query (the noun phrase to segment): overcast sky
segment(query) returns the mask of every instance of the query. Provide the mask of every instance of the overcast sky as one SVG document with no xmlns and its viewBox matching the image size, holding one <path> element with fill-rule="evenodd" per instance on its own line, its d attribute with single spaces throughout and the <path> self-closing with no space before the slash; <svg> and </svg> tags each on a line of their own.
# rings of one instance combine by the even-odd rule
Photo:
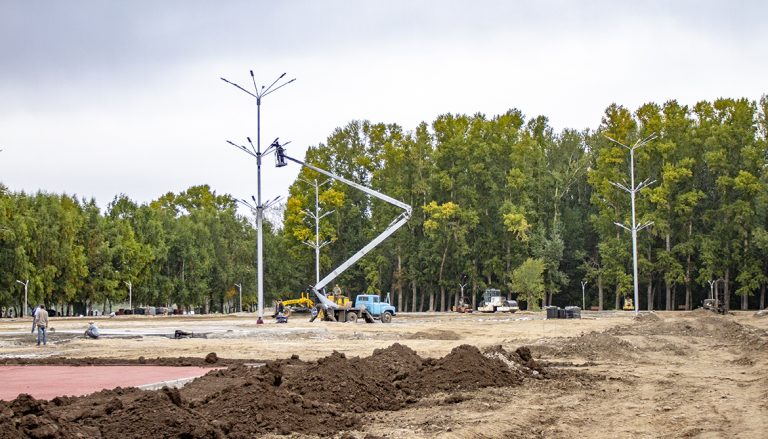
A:
<svg viewBox="0 0 768 439">
<path fill-rule="evenodd" d="M 215 191 L 244 198 L 256 193 L 255 160 L 225 143 L 228 139 L 245 144 L 245 136 L 256 137 L 256 100 L 219 80 L 224 77 L 245 86 L 251 84 L 248 70 L 253 70 L 259 85 L 268 85 L 283 72 L 296 81 L 262 100 L 262 146 L 274 139 L 291 140 L 289 154 L 302 159 L 307 146 L 322 144 L 334 129 L 356 119 L 399 124 L 407 131 L 444 113 L 485 114 L 490 117 L 516 107 L 529 117 L 545 114 L 556 129 L 597 127 L 605 107 L 615 102 L 634 110 L 644 102 L 676 99 L 685 105 L 721 97 L 744 97 L 755 100 L 768 91 L 768 1 L 445 1 L 390 0 L 374 1 L 69 1 L 0 0 L 0 167 L 0 181 L 14 191 L 46 191 L 95 198 L 103 208 L 120 192 L 141 203 L 198 184 L 209 184 Z M 276 170 L 269 159 L 263 168 L 263 198 L 285 195 L 299 168 L 294 164 Z"/>
</svg>

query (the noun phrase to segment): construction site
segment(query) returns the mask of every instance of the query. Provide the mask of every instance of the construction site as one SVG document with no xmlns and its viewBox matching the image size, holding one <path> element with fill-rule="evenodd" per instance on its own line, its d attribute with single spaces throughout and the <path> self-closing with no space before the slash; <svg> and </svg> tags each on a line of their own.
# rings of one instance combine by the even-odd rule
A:
<svg viewBox="0 0 768 439">
<path fill-rule="evenodd" d="M 293 314 L 286 325 L 269 318 L 258 326 L 252 313 L 223 316 L 124 316 L 100 318 L 101 338 L 84 338 L 85 318 L 51 318 L 48 345 L 38 347 L 25 319 L 4 319 L 0 324 L 3 392 L 0 396 L 0 438 L 100 438 L 123 437 L 242 438 L 259 437 L 412 438 L 661 437 L 764 437 L 768 395 L 768 319 L 761 313 L 738 312 L 724 315 L 701 309 L 691 312 L 645 313 L 615 312 L 583 313 L 580 319 L 546 319 L 544 312 L 400 314 L 389 324 L 309 322 L 306 315 Z M 195 378 L 147 389 L 128 384 L 124 369 L 160 368 L 196 369 Z M 86 377 L 75 384 L 54 378 L 61 368 Z M 19 383 L 18 366 L 37 368 L 32 383 Z M 179 329 L 188 336 L 176 338 Z"/>
</svg>

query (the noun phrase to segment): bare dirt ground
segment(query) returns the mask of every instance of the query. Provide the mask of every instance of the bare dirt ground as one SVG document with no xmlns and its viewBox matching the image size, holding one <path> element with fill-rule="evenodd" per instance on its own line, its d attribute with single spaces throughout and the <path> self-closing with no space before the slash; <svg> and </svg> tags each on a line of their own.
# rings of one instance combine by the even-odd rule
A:
<svg viewBox="0 0 768 439">
<path fill-rule="evenodd" d="M 135 437 L 242 438 L 250 437 L 427 438 L 532 438 L 543 437 L 640 438 L 759 438 L 768 437 L 768 317 L 754 317 L 754 311 L 721 316 L 698 310 L 693 312 L 642 314 L 636 319 L 632 313 L 586 313 L 582 320 L 543 320 L 541 313 L 495 314 L 405 314 L 386 324 L 307 322 L 306 316 L 293 316 L 285 326 L 267 318 L 265 325 L 256 325 L 252 315 L 227 316 L 127 317 L 96 320 L 105 336 L 95 341 L 81 337 L 88 319 L 51 319 L 54 330 L 47 347 L 36 348 L 29 320 L 0 321 L 0 363 L 111 363 L 154 362 L 162 364 L 195 364 L 214 351 L 217 365 L 230 366 L 199 379 L 181 389 L 150 392 L 131 389 L 105 391 L 86 397 L 37 401 L 24 396 L 0 404 L 0 437 Z M 171 339 L 176 329 L 194 333 L 192 338 Z M 266 363 L 265 367 L 250 367 L 254 363 Z"/>
</svg>

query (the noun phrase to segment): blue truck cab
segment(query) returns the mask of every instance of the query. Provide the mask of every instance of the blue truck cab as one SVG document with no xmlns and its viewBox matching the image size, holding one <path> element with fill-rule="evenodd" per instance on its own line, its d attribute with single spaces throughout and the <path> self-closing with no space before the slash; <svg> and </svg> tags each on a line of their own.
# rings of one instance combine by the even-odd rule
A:
<svg viewBox="0 0 768 439">
<path fill-rule="evenodd" d="M 396 308 L 385 301 L 382 301 L 378 295 L 373 295 L 363 294 L 356 297 L 354 308 L 360 309 L 364 305 L 367 311 L 375 318 L 380 319 L 382 323 L 390 323 L 393 316 L 396 316 Z"/>
</svg>

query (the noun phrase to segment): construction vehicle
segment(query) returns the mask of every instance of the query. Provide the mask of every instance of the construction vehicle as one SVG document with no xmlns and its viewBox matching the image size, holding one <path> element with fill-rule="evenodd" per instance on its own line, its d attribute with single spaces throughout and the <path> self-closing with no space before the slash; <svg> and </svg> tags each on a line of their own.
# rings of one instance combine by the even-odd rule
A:
<svg viewBox="0 0 768 439">
<path fill-rule="evenodd" d="M 452 306 L 451 311 L 455 312 L 464 313 L 472 313 L 473 309 L 471 305 L 466 297 L 460 297 L 458 305 L 456 305 Z"/>
<path fill-rule="evenodd" d="M 633 299 L 629 297 L 625 297 L 624 301 L 623 310 L 628 311 L 632 311 L 636 308 L 634 308 Z"/>
<path fill-rule="evenodd" d="M 310 294 L 304 292 L 300 294 L 300 298 L 295 299 L 291 299 L 282 301 L 284 308 L 284 313 L 286 316 L 290 316 L 290 314 L 297 312 L 309 312 L 315 306 L 315 302 L 310 298 Z"/>
<path fill-rule="evenodd" d="M 467 284 L 467 275 L 463 274 L 461 278 L 459 285 L 461 292 L 458 304 L 451 307 L 451 311 L 455 312 L 464 313 L 469 313 L 473 312 L 473 308 L 466 297 L 464 295 L 464 289 Z"/>
<path fill-rule="evenodd" d="M 334 300 L 324 294 L 324 288 L 345 271 L 405 224 L 410 218 L 412 211 L 411 206 L 377 191 L 291 157 L 286 154 L 284 146 L 279 144 L 278 138 L 270 145 L 275 148 L 276 156 L 276 167 L 287 166 L 286 159 L 357 189 L 371 196 L 378 198 L 403 210 L 381 233 L 365 246 L 313 286 L 311 288 L 323 310 L 323 318 L 338 321 L 356 321 L 358 316 L 363 317 L 367 323 L 373 323 L 377 316 L 383 323 L 389 323 L 396 310 L 393 306 L 372 300 L 380 298 L 376 296 L 366 295 L 358 295 L 355 302 L 355 306 L 349 306 L 349 301 L 340 303 L 338 299 Z M 378 316 L 373 313 L 378 310 L 382 310 Z M 370 310 L 368 305 L 373 305 L 379 303 Z"/>
<path fill-rule="evenodd" d="M 339 303 L 337 308 L 323 308 L 319 310 L 318 315 L 320 319 L 325 321 L 346 322 L 355 322 L 360 318 L 364 319 L 367 323 L 374 323 L 377 319 L 384 323 L 390 323 L 392 318 L 396 313 L 396 308 L 388 303 L 388 301 L 382 301 L 378 295 L 362 294 L 357 296 L 353 306 L 350 301 L 343 305 Z"/>
<path fill-rule="evenodd" d="M 507 297 L 502 295 L 499 289 L 490 288 L 485 290 L 483 297 L 483 302 L 478 307 L 478 311 L 491 313 L 498 312 L 509 312 L 513 313 L 519 310 L 519 307 L 516 301 L 507 299 Z"/>
</svg>

